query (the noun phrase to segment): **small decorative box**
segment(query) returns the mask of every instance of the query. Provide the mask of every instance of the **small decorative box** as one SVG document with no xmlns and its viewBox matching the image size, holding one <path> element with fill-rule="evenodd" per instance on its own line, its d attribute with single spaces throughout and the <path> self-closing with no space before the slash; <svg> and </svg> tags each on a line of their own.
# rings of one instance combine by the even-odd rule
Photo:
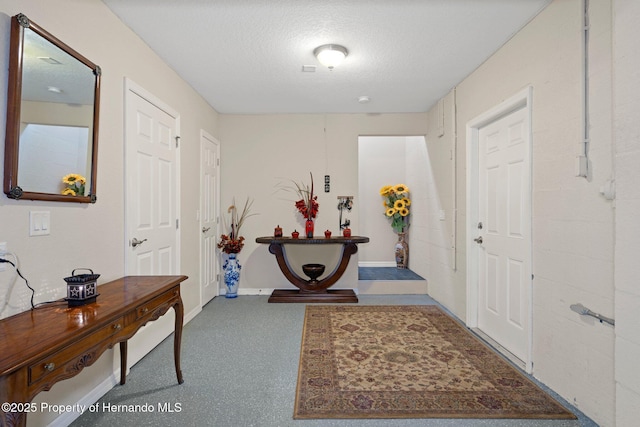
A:
<svg viewBox="0 0 640 427">
<path fill-rule="evenodd" d="M 71 276 L 63 279 L 67 282 L 67 298 L 66 298 L 69 307 L 73 307 L 95 302 L 98 295 L 96 285 L 99 274 L 94 274 L 91 269 L 74 269 Z M 76 270 L 87 270 L 91 272 L 91 274 L 75 274 Z"/>
</svg>

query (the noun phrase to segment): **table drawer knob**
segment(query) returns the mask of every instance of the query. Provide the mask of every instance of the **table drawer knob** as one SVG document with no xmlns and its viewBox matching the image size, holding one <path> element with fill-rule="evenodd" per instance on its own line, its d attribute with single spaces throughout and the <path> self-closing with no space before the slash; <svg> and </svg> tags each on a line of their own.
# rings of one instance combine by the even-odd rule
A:
<svg viewBox="0 0 640 427">
<path fill-rule="evenodd" d="M 47 363 L 44 365 L 44 369 L 50 372 L 54 370 L 55 368 L 55 363 L 49 362 L 51 363 Z"/>
<path fill-rule="evenodd" d="M 113 327 L 114 330 L 118 331 L 122 329 L 122 325 L 120 324 L 114 324 Z"/>
<path fill-rule="evenodd" d="M 141 308 L 143 309 L 141 310 L 143 314 L 145 314 L 150 310 L 146 307 L 143 307 L 145 308 Z"/>
</svg>

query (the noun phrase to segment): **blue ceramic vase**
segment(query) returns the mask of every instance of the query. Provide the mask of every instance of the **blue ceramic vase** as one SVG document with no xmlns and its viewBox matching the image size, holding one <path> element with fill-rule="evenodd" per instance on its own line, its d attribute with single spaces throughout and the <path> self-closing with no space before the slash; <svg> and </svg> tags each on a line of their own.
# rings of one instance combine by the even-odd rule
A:
<svg viewBox="0 0 640 427">
<path fill-rule="evenodd" d="M 224 263 L 223 267 L 224 273 L 224 280 L 226 287 L 226 291 L 225 298 L 236 298 L 239 285 L 241 265 L 239 263 L 237 259 L 237 254 L 233 253 L 228 255 L 228 259 Z"/>
</svg>

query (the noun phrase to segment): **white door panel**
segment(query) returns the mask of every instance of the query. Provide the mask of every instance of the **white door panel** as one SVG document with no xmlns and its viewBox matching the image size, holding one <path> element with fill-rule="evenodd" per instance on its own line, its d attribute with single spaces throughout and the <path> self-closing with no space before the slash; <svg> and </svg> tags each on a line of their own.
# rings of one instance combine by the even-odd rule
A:
<svg viewBox="0 0 640 427">
<path fill-rule="evenodd" d="M 175 141 L 177 130 L 176 118 L 165 112 L 137 94 L 130 91 L 127 98 L 128 106 L 126 153 L 127 206 L 128 240 L 135 238 L 143 243 L 128 249 L 128 274 L 175 274 L 177 262 L 176 256 L 177 238 L 176 222 L 177 218 L 176 181 L 177 151 Z"/>
<path fill-rule="evenodd" d="M 176 140 L 179 128 L 178 115 L 128 80 L 125 101 L 125 172 L 126 248 L 125 267 L 127 275 L 172 275 L 179 274 L 178 198 L 179 162 Z M 128 365 L 132 366 L 173 331 L 174 319 L 171 312 L 159 319 L 144 326 L 129 342 Z M 132 245 L 134 238 L 143 243 Z"/>
<path fill-rule="evenodd" d="M 528 112 L 526 108 L 522 108 L 480 128 L 478 132 L 478 219 L 482 226 L 476 231 L 483 238 L 479 248 L 478 277 L 478 328 L 523 361 L 528 359 L 529 320 L 531 267 L 530 235 L 531 225 L 530 160 Z"/>
<path fill-rule="evenodd" d="M 201 135 L 201 187 L 200 202 L 201 206 L 200 213 L 201 237 L 201 292 L 202 306 L 210 301 L 213 297 L 218 295 L 218 276 L 220 268 L 220 259 L 217 249 L 217 239 L 219 235 L 219 159 L 219 144 L 217 140 L 203 131 Z"/>
</svg>

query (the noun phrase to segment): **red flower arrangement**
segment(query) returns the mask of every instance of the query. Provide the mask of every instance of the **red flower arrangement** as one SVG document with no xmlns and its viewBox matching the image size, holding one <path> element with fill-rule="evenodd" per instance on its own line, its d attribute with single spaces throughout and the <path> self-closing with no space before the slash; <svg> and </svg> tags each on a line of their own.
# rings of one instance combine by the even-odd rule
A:
<svg viewBox="0 0 640 427">
<path fill-rule="evenodd" d="M 280 189 L 294 191 L 301 199 L 295 202 L 295 207 L 301 214 L 305 220 L 305 233 L 307 238 L 313 238 L 314 224 L 313 219 L 317 216 L 319 209 L 319 205 L 316 194 L 314 196 L 314 186 L 312 174 L 310 172 L 311 181 L 311 185 L 300 184 L 292 180 L 293 186 L 285 186 L 279 185 Z"/>
<path fill-rule="evenodd" d="M 244 243 L 244 237 L 242 236 L 236 239 L 234 239 L 228 235 L 222 234 L 221 239 L 217 246 L 223 250 L 226 254 L 235 253 L 239 253 L 243 247 Z"/>
<path fill-rule="evenodd" d="M 317 200 L 317 196 L 314 196 L 314 190 L 313 177 L 310 172 L 311 182 L 310 187 L 303 184 L 299 184 L 294 182 L 296 189 L 297 194 L 302 198 L 296 202 L 295 201 L 295 206 L 305 219 L 312 219 L 316 217 L 318 213 L 319 207 Z"/>
<path fill-rule="evenodd" d="M 230 234 L 222 234 L 220 241 L 216 246 L 228 254 L 233 253 L 239 253 L 243 247 L 245 238 L 239 235 L 240 229 L 247 217 L 254 215 L 256 214 L 250 214 L 250 209 L 253 202 L 247 199 L 241 214 L 239 216 L 235 203 L 235 198 L 232 205 L 228 209 L 228 213 L 231 213 L 230 223 Z"/>
</svg>

